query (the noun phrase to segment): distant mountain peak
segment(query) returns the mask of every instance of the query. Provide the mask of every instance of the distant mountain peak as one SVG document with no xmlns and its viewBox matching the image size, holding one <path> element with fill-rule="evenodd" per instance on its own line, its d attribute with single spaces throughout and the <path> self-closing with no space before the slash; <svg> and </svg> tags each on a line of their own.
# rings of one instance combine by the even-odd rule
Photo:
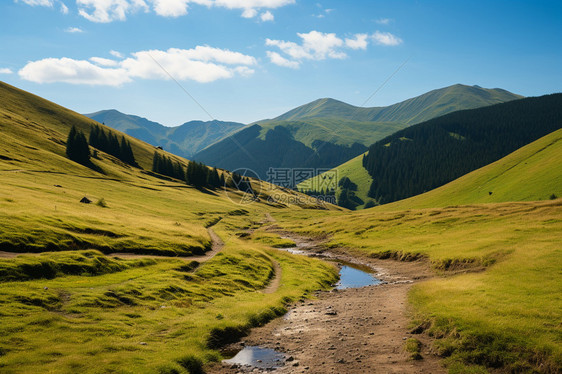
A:
<svg viewBox="0 0 562 374">
<path fill-rule="evenodd" d="M 359 107 L 331 98 L 321 98 L 300 106 L 273 119 L 272 121 L 290 121 L 303 120 L 309 118 L 339 118 L 358 121 L 394 122 L 409 124 L 418 123 L 460 109 L 470 109 L 509 101 L 522 98 L 523 97 L 502 89 L 488 89 L 475 85 L 471 86 L 458 83 L 453 85 L 433 90 L 418 96 L 387 107 Z"/>
</svg>

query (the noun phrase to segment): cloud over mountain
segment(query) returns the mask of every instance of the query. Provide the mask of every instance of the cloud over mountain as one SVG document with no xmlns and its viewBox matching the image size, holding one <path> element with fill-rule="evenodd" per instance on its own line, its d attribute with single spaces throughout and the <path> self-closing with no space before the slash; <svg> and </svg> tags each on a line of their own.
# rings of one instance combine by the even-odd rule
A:
<svg viewBox="0 0 562 374">
<path fill-rule="evenodd" d="M 185 49 L 171 48 L 167 50 L 151 50 L 135 52 L 129 57 L 120 61 L 98 57 L 92 57 L 88 60 L 77 60 L 69 58 L 48 58 L 30 62 L 21 69 L 18 73 L 21 78 L 38 83 L 48 83 L 61 82 L 73 84 L 79 84 L 119 86 L 137 79 L 190 80 L 202 83 L 212 82 L 219 79 L 227 79 L 236 76 L 247 76 L 252 75 L 254 71 L 251 67 L 257 63 L 254 57 L 233 51 L 205 46 L 198 46 L 192 49 Z M 116 58 L 120 55 L 116 53 L 112 53 Z"/>
</svg>

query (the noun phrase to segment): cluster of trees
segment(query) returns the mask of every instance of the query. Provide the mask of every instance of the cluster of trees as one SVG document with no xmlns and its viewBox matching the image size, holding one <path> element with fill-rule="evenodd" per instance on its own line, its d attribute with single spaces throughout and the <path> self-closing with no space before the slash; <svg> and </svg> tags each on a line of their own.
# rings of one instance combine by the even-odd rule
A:
<svg viewBox="0 0 562 374">
<path fill-rule="evenodd" d="M 232 173 L 232 174 L 228 179 L 226 182 L 226 186 L 231 188 L 235 188 L 243 192 L 255 195 L 255 193 L 251 185 L 250 179 L 247 177 L 241 176 L 240 174 L 236 173 Z"/>
<path fill-rule="evenodd" d="M 476 109 L 459 111 L 404 129 L 372 145 L 363 160 L 363 165 L 373 178 L 369 196 L 381 203 L 387 203 L 416 195 L 443 185 L 467 173 L 497 160 L 525 145 L 562 127 L 562 94 L 554 94 L 535 98 L 528 98 Z"/>
<path fill-rule="evenodd" d="M 98 149 L 114 156 L 126 163 L 133 166 L 138 166 L 134 157 L 130 142 L 127 141 L 123 135 L 120 140 L 113 132 L 109 131 L 106 133 L 100 126 L 94 126 L 90 132 L 89 141 L 90 145 Z"/>
<path fill-rule="evenodd" d="M 324 188 L 326 189 L 314 190 L 316 189 L 310 189 L 306 190 L 302 189 L 297 191 L 299 192 L 318 199 L 327 202 L 332 203 L 336 203 L 336 191 L 333 189 Z"/>
<path fill-rule="evenodd" d="M 216 168 L 211 169 L 207 166 L 201 163 L 197 162 L 190 162 L 187 168 L 185 175 L 185 179 L 186 183 L 194 186 L 198 188 L 205 187 L 212 189 L 215 189 L 224 186 L 225 184 L 224 176 L 219 174 Z"/>
<path fill-rule="evenodd" d="M 161 154 L 159 152 L 155 152 L 153 157 L 153 161 L 152 170 L 153 172 L 173 178 L 183 180 L 185 179 L 185 171 L 183 165 L 178 161 L 173 161 L 171 158 Z"/>
<path fill-rule="evenodd" d="M 77 130 L 75 126 L 72 126 L 67 139 L 66 148 L 66 154 L 68 158 L 74 161 L 87 166 L 90 162 L 90 152 L 88 143 L 85 136 L 83 132 Z"/>
<path fill-rule="evenodd" d="M 355 191 L 357 191 L 358 186 L 347 177 L 343 177 L 338 181 L 338 186 L 339 192 L 337 198 L 337 205 L 353 210 L 358 206 L 364 204 L 363 200 L 355 195 Z"/>
<path fill-rule="evenodd" d="M 154 154 L 153 161 L 152 171 L 176 179 L 183 180 L 188 184 L 200 188 L 204 188 L 215 189 L 226 185 L 224 175 L 219 175 L 217 168 L 212 168 L 212 169 L 201 163 L 195 162 L 191 162 L 187 165 L 184 165 L 178 161 L 175 161 L 168 157 L 156 151 Z"/>
</svg>

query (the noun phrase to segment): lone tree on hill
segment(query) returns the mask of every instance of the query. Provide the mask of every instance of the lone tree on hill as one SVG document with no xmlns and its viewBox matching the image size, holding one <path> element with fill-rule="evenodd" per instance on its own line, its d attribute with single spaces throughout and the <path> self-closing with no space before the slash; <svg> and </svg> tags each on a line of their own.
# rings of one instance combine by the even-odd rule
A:
<svg viewBox="0 0 562 374">
<path fill-rule="evenodd" d="M 68 137 L 66 145 L 66 154 L 68 157 L 70 159 L 81 164 L 85 165 L 89 164 L 90 160 L 90 152 L 89 148 L 88 143 L 84 134 L 73 126 L 70 131 Z"/>
</svg>

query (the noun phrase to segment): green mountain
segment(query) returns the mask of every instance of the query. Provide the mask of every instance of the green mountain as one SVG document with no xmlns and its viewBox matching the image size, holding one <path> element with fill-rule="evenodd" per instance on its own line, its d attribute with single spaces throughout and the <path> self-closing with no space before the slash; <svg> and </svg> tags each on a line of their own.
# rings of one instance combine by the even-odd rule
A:
<svg viewBox="0 0 562 374">
<path fill-rule="evenodd" d="M 217 121 L 190 121 L 176 127 L 167 127 L 160 124 L 135 115 L 128 115 L 115 110 L 105 110 L 84 115 L 97 121 L 155 146 L 160 146 L 164 149 L 177 155 L 188 158 L 212 144 L 223 139 L 246 125 L 241 123 Z"/>
<path fill-rule="evenodd" d="M 522 96 L 514 94 L 502 89 L 486 89 L 478 86 L 456 85 L 434 90 L 424 94 L 387 107 L 378 107 L 366 108 L 353 106 L 337 100 L 326 98 L 317 100 L 294 109 L 272 120 L 275 121 L 292 121 L 313 118 L 336 118 L 364 122 L 398 122 L 406 124 L 414 124 L 458 110 L 475 108 L 509 101 L 522 98 Z"/>
<path fill-rule="evenodd" d="M 231 138 L 224 139 L 196 154 L 194 158 L 208 164 L 231 170 L 242 168 L 250 168 L 266 180 L 268 168 L 312 168 L 329 169 L 347 161 L 365 152 L 369 145 L 414 123 L 456 110 L 478 107 L 516 99 L 521 96 L 498 89 L 486 89 L 474 86 L 455 85 L 429 92 L 425 94 L 388 107 L 364 108 L 357 107 L 332 99 L 320 99 L 292 110 L 276 118 L 257 122 L 252 126 L 241 129 Z"/>
<path fill-rule="evenodd" d="M 532 201 L 552 199 L 562 197 L 562 169 L 560 165 L 562 158 L 562 129 L 559 129 L 519 149 L 495 162 L 467 174 L 445 185 L 420 195 L 389 204 L 381 208 L 392 210 L 428 208 L 484 203 L 495 203 L 513 201 Z"/>
<path fill-rule="evenodd" d="M 388 203 L 432 190 L 449 182 L 469 172 L 496 161 L 523 146 L 562 127 L 562 94 L 554 94 L 533 98 L 527 98 L 481 108 L 454 112 L 407 128 L 377 142 L 371 146 L 363 164 L 373 179 L 368 196 L 382 203 Z"/>
</svg>

